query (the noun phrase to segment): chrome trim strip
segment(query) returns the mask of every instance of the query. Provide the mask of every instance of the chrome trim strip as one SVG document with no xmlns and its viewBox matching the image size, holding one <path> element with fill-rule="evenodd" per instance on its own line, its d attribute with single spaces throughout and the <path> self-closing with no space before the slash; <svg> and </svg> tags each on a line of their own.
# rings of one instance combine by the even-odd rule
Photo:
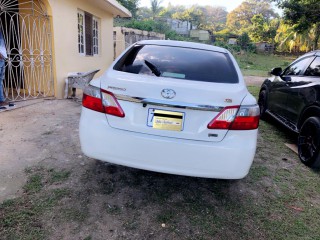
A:
<svg viewBox="0 0 320 240">
<path fill-rule="evenodd" d="M 119 94 L 114 96 L 119 100 L 144 104 L 148 104 L 158 106 L 167 107 L 171 107 L 184 109 L 197 110 L 203 111 L 220 112 L 223 108 L 224 107 L 218 106 L 205 105 L 197 104 L 193 104 L 182 102 L 177 102 L 154 99 L 146 98 L 133 97 L 125 95 L 121 95 Z"/>
</svg>

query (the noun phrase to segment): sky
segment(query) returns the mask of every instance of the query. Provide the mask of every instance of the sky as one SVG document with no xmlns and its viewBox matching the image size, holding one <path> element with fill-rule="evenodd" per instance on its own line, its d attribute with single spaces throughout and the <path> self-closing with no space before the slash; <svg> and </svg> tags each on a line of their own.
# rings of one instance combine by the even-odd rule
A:
<svg viewBox="0 0 320 240">
<path fill-rule="evenodd" d="M 231 11 L 240 5 L 243 1 L 244 0 L 195 0 L 197 1 L 191 0 L 163 0 L 161 6 L 167 6 L 170 1 L 172 5 L 181 5 L 190 6 L 194 4 L 203 5 L 219 6 L 226 7 L 227 11 L 229 12 Z M 139 6 L 141 7 L 145 6 L 150 7 L 150 0 L 140 0 L 140 2 Z"/>
</svg>

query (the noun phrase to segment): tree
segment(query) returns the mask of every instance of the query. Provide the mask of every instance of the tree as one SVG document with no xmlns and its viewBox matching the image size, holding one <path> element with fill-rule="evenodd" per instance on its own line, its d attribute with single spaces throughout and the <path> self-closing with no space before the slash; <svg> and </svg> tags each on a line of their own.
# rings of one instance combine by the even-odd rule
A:
<svg viewBox="0 0 320 240">
<path fill-rule="evenodd" d="M 279 27 L 277 31 L 277 35 L 275 37 L 275 42 L 278 46 L 279 51 L 303 51 L 307 52 L 311 50 L 312 48 L 312 40 L 314 37 L 314 33 L 313 29 L 308 32 L 300 33 L 297 32 L 294 28 L 294 26 L 286 24 L 286 23 L 282 20 Z"/>
<path fill-rule="evenodd" d="M 239 36 L 237 41 L 238 45 L 242 48 L 240 49 L 246 49 L 249 44 L 250 44 L 250 40 L 249 35 L 245 32 Z"/>
<path fill-rule="evenodd" d="M 284 19 L 287 24 L 293 24 L 294 30 L 301 34 L 313 30 L 314 31 L 313 48 L 317 49 L 319 41 L 320 35 L 320 0 L 275 0 L 278 4 L 278 6 L 284 10 Z"/>
<path fill-rule="evenodd" d="M 271 3 L 267 0 L 246 0 L 240 4 L 238 7 L 229 13 L 227 17 L 227 25 L 229 29 L 238 33 L 246 32 L 248 28 L 253 24 L 252 19 L 255 15 L 261 14 L 266 21 L 268 21 L 273 18 L 278 16 L 274 11 L 272 8 Z"/>
<path fill-rule="evenodd" d="M 151 8 L 151 13 L 152 11 L 153 18 L 157 16 L 160 12 L 161 11 L 161 7 L 160 5 L 162 2 L 162 0 L 150 0 Z"/>
<path fill-rule="evenodd" d="M 153 16 L 153 14 L 150 8 L 146 7 L 140 7 L 137 12 L 136 15 L 137 15 L 137 19 L 142 20 L 147 19 L 151 19 Z"/>
<path fill-rule="evenodd" d="M 141 0 L 117 0 L 119 3 L 129 10 L 132 14 L 133 18 L 136 18 L 136 14 L 138 9 L 139 1 Z"/>
<path fill-rule="evenodd" d="M 226 8 L 217 6 L 216 7 L 210 6 L 200 6 L 198 7 L 203 13 L 199 27 L 202 29 L 209 30 L 212 32 L 216 32 L 221 30 L 225 28 L 226 21 L 228 12 L 227 13 Z"/>
<path fill-rule="evenodd" d="M 265 20 L 261 13 L 256 15 L 255 14 L 251 20 L 252 24 L 252 26 L 248 28 L 249 34 L 252 41 L 256 42 L 265 41 L 271 43 L 275 42 L 274 41 L 274 37 L 276 36 L 277 30 L 279 26 L 279 20 L 277 19 L 273 19 L 269 21 Z"/>
<path fill-rule="evenodd" d="M 196 25 L 197 27 L 198 28 L 202 21 L 203 13 L 197 6 L 193 6 L 189 8 L 182 12 L 177 12 L 172 15 L 172 18 L 181 20 L 182 21 L 189 21 L 191 24 L 191 30 L 193 25 Z"/>
<path fill-rule="evenodd" d="M 182 5 L 173 5 L 169 2 L 168 6 L 165 8 L 163 8 L 159 14 L 160 17 L 171 18 L 173 14 L 178 12 L 182 12 L 186 10 L 186 7 Z"/>
</svg>

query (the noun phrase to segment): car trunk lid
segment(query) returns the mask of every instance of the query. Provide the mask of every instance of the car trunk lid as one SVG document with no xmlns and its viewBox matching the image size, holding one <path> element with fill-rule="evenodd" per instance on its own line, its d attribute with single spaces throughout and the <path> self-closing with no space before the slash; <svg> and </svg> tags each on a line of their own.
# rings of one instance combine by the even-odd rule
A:
<svg viewBox="0 0 320 240">
<path fill-rule="evenodd" d="M 208 129 L 208 125 L 219 113 L 223 108 L 231 106 L 239 106 L 244 98 L 247 94 L 247 90 L 245 86 L 237 83 L 233 84 L 213 83 L 183 80 L 165 77 L 159 77 L 155 82 L 153 76 L 143 75 L 139 75 L 117 71 L 109 71 L 106 75 L 101 78 L 101 90 L 112 92 L 126 116 L 123 118 L 106 114 L 109 125 L 114 128 L 129 131 L 160 136 L 201 141 L 221 141 L 229 130 L 225 129 Z"/>
</svg>

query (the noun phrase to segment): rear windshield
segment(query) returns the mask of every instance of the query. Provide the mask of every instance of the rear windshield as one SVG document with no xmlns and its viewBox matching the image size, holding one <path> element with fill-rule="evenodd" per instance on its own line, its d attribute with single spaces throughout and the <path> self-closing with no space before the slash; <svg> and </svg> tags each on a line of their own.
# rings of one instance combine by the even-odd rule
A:
<svg viewBox="0 0 320 240">
<path fill-rule="evenodd" d="M 238 75 L 231 60 L 227 54 L 211 51 L 187 48 L 151 45 L 135 45 L 118 61 L 114 67 L 114 70 L 137 74 L 148 75 L 190 80 L 220 83 L 238 83 Z"/>
</svg>

